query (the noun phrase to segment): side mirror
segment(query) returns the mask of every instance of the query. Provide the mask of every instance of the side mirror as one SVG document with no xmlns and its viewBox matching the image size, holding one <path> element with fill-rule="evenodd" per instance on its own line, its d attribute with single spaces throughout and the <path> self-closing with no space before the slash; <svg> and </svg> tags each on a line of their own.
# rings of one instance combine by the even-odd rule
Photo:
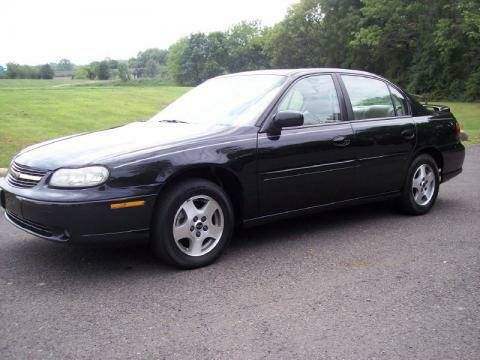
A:
<svg viewBox="0 0 480 360">
<path fill-rule="evenodd" d="M 275 116 L 271 124 L 270 129 L 274 132 L 280 133 L 281 129 L 287 127 L 291 127 L 302 126 L 304 123 L 304 116 L 301 112 L 289 111 L 279 111 Z"/>
</svg>

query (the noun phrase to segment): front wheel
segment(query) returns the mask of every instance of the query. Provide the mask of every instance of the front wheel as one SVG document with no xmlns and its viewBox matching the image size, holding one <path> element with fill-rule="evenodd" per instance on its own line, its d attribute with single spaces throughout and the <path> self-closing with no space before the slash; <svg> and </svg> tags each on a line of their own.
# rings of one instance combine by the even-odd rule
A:
<svg viewBox="0 0 480 360">
<path fill-rule="evenodd" d="M 439 173 L 437 165 L 434 159 L 430 156 L 426 154 L 422 154 L 415 159 L 410 166 L 407 178 L 404 185 L 400 200 L 400 206 L 403 211 L 413 215 L 421 215 L 427 213 L 433 206 L 436 200 L 438 194 L 440 181 Z"/>
<path fill-rule="evenodd" d="M 152 249 L 156 255 L 169 264 L 183 268 L 190 269 L 208 265 L 218 258 L 232 236 L 234 220 L 232 206 L 227 194 L 217 184 L 201 179 L 192 179 L 181 183 L 168 190 L 166 194 L 160 198 L 154 219 L 153 230 L 151 241 Z"/>
</svg>

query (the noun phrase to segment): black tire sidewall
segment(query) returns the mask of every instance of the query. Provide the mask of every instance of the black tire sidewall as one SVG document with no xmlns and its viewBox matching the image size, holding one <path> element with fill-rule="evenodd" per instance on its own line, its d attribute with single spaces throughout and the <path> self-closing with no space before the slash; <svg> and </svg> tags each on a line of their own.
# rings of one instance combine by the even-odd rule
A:
<svg viewBox="0 0 480 360">
<path fill-rule="evenodd" d="M 410 167 L 402 195 L 402 203 L 404 210 L 412 214 L 417 215 L 421 215 L 426 213 L 432 208 L 435 203 L 439 191 L 440 179 L 438 167 L 435 161 L 430 155 L 423 154 L 415 158 Z M 419 166 L 424 164 L 428 164 L 433 170 L 435 178 L 435 189 L 432 198 L 428 204 L 422 206 L 416 203 L 413 196 L 412 190 L 412 184 L 414 175 Z"/>
<path fill-rule="evenodd" d="M 228 197 L 223 190 L 218 185 L 206 180 L 193 180 L 193 179 L 179 184 L 168 191 L 168 194 L 160 199 L 154 219 L 152 239 L 151 240 L 154 252 L 169 264 L 188 269 L 201 267 L 210 264 L 218 258 L 229 242 L 233 232 L 234 216 L 232 206 Z M 183 202 L 190 198 L 199 195 L 207 195 L 216 200 L 222 209 L 224 217 L 224 229 L 221 238 L 213 250 L 202 256 L 196 257 L 185 254 L 178 248 L 174 240 L 172 229 L 175 215 Z"/>
</svg>

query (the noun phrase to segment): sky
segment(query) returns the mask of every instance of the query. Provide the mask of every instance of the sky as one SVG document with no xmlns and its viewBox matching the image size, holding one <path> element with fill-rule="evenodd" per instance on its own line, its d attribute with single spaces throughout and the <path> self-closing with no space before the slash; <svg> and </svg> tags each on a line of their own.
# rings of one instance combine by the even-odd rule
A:
<svg viewBox="0 0 480 360">
<path fill-rule="evenodd" d="M 125 60 L 135 56 L 138 52 L 152 47 L 167 48 L 177 40 L 193 32 L 223 31 L 243 20 L 259 20 L 265 25 L 272 25 L 280 21 L 285 15 L 289 6 L 297 0 L 189 0 L 128 0 L 15 0 L 3 2 L 0 8 L 0 64 L 11 62 L 33 65 L 56 62 L 62 58 L 66 58 L 79 65 L 106 58 Z"/>
</svg>

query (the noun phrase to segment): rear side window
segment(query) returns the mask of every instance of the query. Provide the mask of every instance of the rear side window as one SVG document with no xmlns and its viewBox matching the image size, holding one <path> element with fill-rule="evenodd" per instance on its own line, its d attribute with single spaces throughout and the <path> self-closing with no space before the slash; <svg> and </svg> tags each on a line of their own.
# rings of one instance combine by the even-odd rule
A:
<svg viewBox="0 0 480 360">
<path fill-rule="evenodd" d="M 311 76 L 300 80 L 295 84 L 291 88 L 281 102 L 278 108 L 279 111 L 298 111 L 303 113 L 304 117 L 304 125 L 314 125 L 337 122 L 341 119 L 339 103 L 335 86 L 331 75 L 319 75 L 317 76 Z"/>
<path fill-rule="evenodd" d="M 355 120 L 393 117 L 395 116 L 395 112 L 390 92 L 386 84 L 382 81 L 375 79 L 359 76 L 342 75 L 342 79 L 344 83 L 350 99 Z"/>
<path fill-rule="evenodd" d="M 394 105 L 396 114 L 396 116 L 402 116 L 409 115 L 408 107 L 407 102 L 404 96 L 396 89 L 390 86 L 389 87 Z"/>
</svg>

